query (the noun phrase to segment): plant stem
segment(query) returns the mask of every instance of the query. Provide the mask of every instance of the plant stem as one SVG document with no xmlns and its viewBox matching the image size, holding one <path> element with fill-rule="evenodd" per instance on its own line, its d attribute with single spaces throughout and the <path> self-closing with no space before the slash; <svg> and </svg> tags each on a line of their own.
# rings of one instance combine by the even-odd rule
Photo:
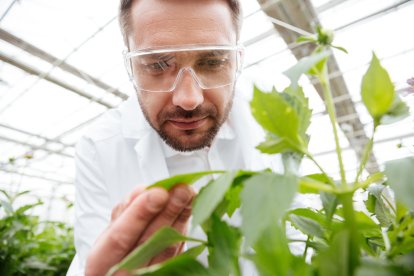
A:
<svg viewBox="0 0 414 276">
<path fill-rule="evenodd" d="M 358 228 L 356 223 L 354 210 L 353 203 L 353 193 L 348 193 L 340 196 L 340 200 L 342 201 L 346 228 L 348 229 L 350 235 L 349 244 L 348 266 L 350 275 L 354 275 L 355 270 L 359 263 L 360 253 L 359 239 Z"/>
<path fill-rule="evenodd" d="M 383 238 L 385 248 L 386 252 L 389 252 L 391 249 L 391 245 L 390 240 L 388 236 L 387 230 L 386 229 L 382 229 L 381 233 Z"/>
<path fill-rule="evenodd" d="M 324 175 L 326 175 L 326 177 L 330 179 L 328 174 L 326 173 L 322 167 L 316 160 L 311 153 L 306 150 L 304 150 L 305 155 L 317 166 Z M 330 180 L 330 184 L 333 186 L 335 186 L 335 183 L 334 182 Z"/>
<path fill-rule="evenodd" d="M 325 103 L 331 123 L 333 130 L 336 148 L 336 151 L 338 159 L 340 169 L 341 179 L 341 184 L 343 188 L 347 187 L 346 177 L 342 158 L 342 154 L 340 146 L 339 141 L 338 133 L 336 124 L 337 124 L 335 112 L 335 107 L 333 101 L 330 85 L 328 79 L 328 73 L 327 64 L 325 64 L 324 68 L 322 73 L 318 75 L 320 81 L 323 89 L 324 95 Z"/>
<path fill-rule="evenodd" d="M 306 244 L 305 247 L 304 254 L 303 252 L 303 257 L 306 261 L 306 259 L 308 248 L 308 244 L 310 240 L 310 236 L 308 236 L 308 237 L 305 244 Z"/>
<path fill-rule="evenodd" d="M 360 189 L 365 189 L 371 184 L 379 181 L 383 179 L 384 177 L 384 173 L 380 172 L 377 172 L 368 177 L 365 181 L 361 182 L 354 186 L 353 191 L 357 191 L 355 190 L 362 188 Z"/>
<path fill-rule="evenodd" d="M 366 145 L 364 149 L 364 150 L 359 168 L 354 182 L 354 184 L 355 186 L 357 182 L 358 183 L 359 178 L 362 173 L 362 172 L 365 167 L 371 153 L 373 147 L 374 137 L 378 125 L 374 122 L 374 127 L 372 135 L 370 139 Z"/>
<path fill-rule="evenodd" d="M 290 243 L 297 242 L 306 243 L 309 241 L 307 240 L 293 239 L 289 239 L 288 242 Z"/>
</svg>

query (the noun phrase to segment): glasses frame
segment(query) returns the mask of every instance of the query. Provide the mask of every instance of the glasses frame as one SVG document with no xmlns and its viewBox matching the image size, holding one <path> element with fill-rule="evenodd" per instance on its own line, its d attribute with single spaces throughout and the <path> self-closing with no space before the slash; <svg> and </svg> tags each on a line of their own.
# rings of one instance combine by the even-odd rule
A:
<svg viewBox="0 0 414 276">
<path fill-rule="evenodd" d="M 193 69 L 191 67 L 187 67 L 181 68 L 177 75 L 173 85 L 169 90 L 161 91 L 156 91 L 143 89 L 138 86 L 134 78 L 132 70 L 131 58 L 144 55 L 151 54 L 159 54 L 173 52 L 198 51 L 209 50 L 231 50 L 236 51 L 236 69 L 234 82 L 236 81 L 241 72 L 242 68 L 244 52 L 244 48 L 241 44 L 231 45 L 224 45 L 202 44 L 191 44 L 189 45 L 184 45 L 161 47 L 155 47 L 135 50 L 131 51 L 125 50 L 123 52 L 124 63 L 129 77 L 134 86 L 137 90 L 155 93 L 169 93 L 174 91 L 177 85 L 178 81 L 181 77 L 183 71 L 188 70 L 191 74 L 193 78 L 197 83 L 200 88 L 205 89 L 213 89 L 222 87 L 230 85 L 231 83 L 216 86 L 207 88 L 202 85 Z"/>
</svg>

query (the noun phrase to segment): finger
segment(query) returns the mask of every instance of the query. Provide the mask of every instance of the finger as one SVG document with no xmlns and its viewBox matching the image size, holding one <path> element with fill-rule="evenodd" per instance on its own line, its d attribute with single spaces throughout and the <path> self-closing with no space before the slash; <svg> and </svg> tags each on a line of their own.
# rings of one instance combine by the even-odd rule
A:
<svg viewBox="0 0 414 276">
<path fill-rule="evenodd" d="M 124 201 L 118 204 L 112 209 L 111 218 L 111 222 L 112 222 L 118 218 L 122 213 L 131 203 L 137 196 L 144 192 L 145 188 L 143 185 L 136 187 L 128 196 Z"/>
<path fill-rule="evenodd" d="M 128 206 L 130 205 L 135 198 L 144 192 L 145 192 L 146 187 L 142 185 L 135 187 L 129 195 L 126 201 Z"/>
<path fill-rule="evenodd" d="M 118 204 L 112 209 L 111 218 L 111 222 L 115 221 L 125 209 L 127 205 L 126 204 L 125 202 L 122 202 Z"/>
<path fill-rule="evenodd" d="M 174 227 L 176 230 L 184 235 L 187 235 L 188 226 L 189 220 L 191 216 L 192 210 L 192 200 L 188 206 L 187 206 L 176 220 L 173 225 L 173 229 Z M 178 250 L 175 254 L 179 254 L 183 251 L 185 242 L 181 242 L 180 247 L 179 245 Z"/>
<path fill-rule="evenodd" d="M 180 242 L 168 247 L 165 249 L 150 261 L 148 265 L 152 265 L 160 263 L 165 261 L 177 255 L 181 246 L 182 243 Z"/>
<path fill-rule="evenodd" d="M 125 270 L 120 270 L 116 272 L 112 275 L 117 276 L 131 276 L 134 275 L 129 272 L 130 271 Z"/>
<path fill-rule="evenodd" d="M 176 230 L 184 235 L 186 235 L 187 232 L 188 222 L 191 215 L 191 201 L 183 210 L 179 216 L 176 219 L 172 225 L 172 227 L 176 229 Z M 168 259 L 179 254 L 183 251 L 184 246 L 184 242 L 180 242 L 182 243 L 175 244 L 174 246 L 168 248 L 153 258 L 150 263 L 151 265 L 154 264 L 163 262 Z"/>
<path fill-rule="evenodd" d="M 172 226 L 176 220 L 191 201 L 193 197 L 194 193 L 191 188 L 184 184 L 180 184 L 175 186 L 170 192 L 170 197 L 168 203 L 162 212 L 153 220 L 140 239 L 137 245 L 144 243 L 148 238 L 161 228 L 167 226 Z"/>
<path fill-rule="evenodd" d="M 151 223 L 144 234 L 139 241 L 137 245 L 138 246 L 145 242 L 148 238 L 161 228 L 167 226 L 172 226 L 174 222 L 177 218 L 191 201 L 194 194 L 192 190 L 189 186 L 184 184 L 180 184 L 175 186 L 170 192 L 170 196 L 168 204 L 165 208 Z M 176 246 L 172 246 L 164 250 L 160 255 L 162 260 L 167 259 L 170 257 L 175 256 L 177 250 Z M 143 265 L 148 265 L 154 262 L 150 260 Z M 155 261 L 159 258 L 155 257 Z"/>
<path fill-rule="evenodd" d="M 120 261 L 127 254 L 132 250 L 150 222 L 163 210 L 168 201 L 169 196 L 167 191 L 161 188 L 154 188 L 143 193 L 137 196 L 118 218 L 116 219 L 99 239 L 88 257 L 87 264 L 87 269 L 88 275 L 104 275 L 112 266 Z"/>
<path fill-rule="evenodd" d="M 172 226 L 174 228 L 179 232 L 183 234 L 186 234 L 188 225 L 189 218 L 191 217 L 192 209 L 191 201 L 183 210 L 179 216 L 177 217 Z"/>
</svg>

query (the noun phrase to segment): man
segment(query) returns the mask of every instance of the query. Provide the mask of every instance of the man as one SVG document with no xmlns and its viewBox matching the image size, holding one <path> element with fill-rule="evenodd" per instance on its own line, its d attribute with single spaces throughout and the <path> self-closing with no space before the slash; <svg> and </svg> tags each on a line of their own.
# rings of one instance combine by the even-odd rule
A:
<svg viewBox="0 0 414 276">
<path fill-rule="evenodd" d="M 158 188 L 143 191 L 146 185 L 175 174 L 218 169 L 232 170 L 237 169 L 259 169 L 265 165 L 254 161 L 255 150 L 250 135 L 252 130 L 247 117 L 248 110 L 243 110 L 235 91 L 237 75 L 241 67 L 242 52 L 238 44 L 241 22 L 240 3 L 236 0 L 123 0 L 120 7 L 120 23 L 128 51 L 125 55 L 125 63 L 137 93 L 136 97 L 131 97 L 117 109 L 107 112 L 77 144 L 77 159 L 75 240 L 77 255 L 68 274 L 75 275 L 85 269 L 85 275 L 103 275 L 138 245 L 142 243 L 162 226 L 169 225 L 184 233 L 191 213 L 191 203 L 194 191 L 182 183 L 169 192 Z M 167 250 L 151 260 L 147 265 L 161 262 L 180 253 L 183 248 L 181 244 Z"/>
</svg>

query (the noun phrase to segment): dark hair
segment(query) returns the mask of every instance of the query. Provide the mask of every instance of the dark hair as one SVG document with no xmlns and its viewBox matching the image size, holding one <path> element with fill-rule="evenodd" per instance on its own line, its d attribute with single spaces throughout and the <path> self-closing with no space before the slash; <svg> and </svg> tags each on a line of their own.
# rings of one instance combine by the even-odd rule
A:
<svg viewBox="0 0 414 276">
<path fill-rule="evenodd" d="M 130 31 L 130 13 L 132 2 L 135 0 L 121 0 L 120 3 L 118 16 L 121 32 L 124 39 L 124 43 L 128 46 L 128 35 Z M 243 18 L 241 8 L 240 0 L 226 0 L 230 8 L 232 15 L 232 19 L 236 32 L 237 41 L 239 38 L 240 32 Z"/>
</svg>

